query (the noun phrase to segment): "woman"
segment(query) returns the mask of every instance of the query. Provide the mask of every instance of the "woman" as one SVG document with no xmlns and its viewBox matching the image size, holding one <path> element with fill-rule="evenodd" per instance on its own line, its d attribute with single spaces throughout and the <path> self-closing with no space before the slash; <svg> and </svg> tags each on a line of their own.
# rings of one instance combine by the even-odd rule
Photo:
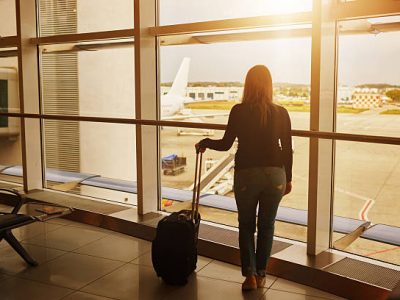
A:
<svg viewBox="0 0 400 300">
<path fill-rule="evenodd" d="M 273 103 L 273 91 L 272 80 L 269 70 L 264 65 L 256 65 L 248 71 L 245 82 L 242 103 L 235 105 L 231 110 L 226 130 L 223 138 L 219 140 L 203 139 L 196 145 L 196 149 L 203 152 L 208 148 L 220 151 L 226 151 L 230 149 L 237 136 L 238 140 L 238 149 L 235 156 L 234 192 L 238 210 L 239 232 L 239 241 L 242 270 L 242 275 L 246 277 L 242 285 L 242 290 L 250 290 L 264 286 L 267 262 L 271 252 L 276 214 L 282 196 L 291 192 L 292 186 L 292 158 L 291 125 L 290 119 L 286 109 Z M 257 205 L 259 206 L 257 228 L 257 245 L 255 249 L 254 235 L 256 228 Z"/>
</svg>

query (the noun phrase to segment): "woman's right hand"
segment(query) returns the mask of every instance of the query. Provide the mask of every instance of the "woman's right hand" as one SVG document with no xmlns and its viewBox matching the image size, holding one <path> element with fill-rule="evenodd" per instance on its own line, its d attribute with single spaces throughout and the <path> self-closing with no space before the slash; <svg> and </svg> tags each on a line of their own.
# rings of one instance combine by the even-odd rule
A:
<svg viewBox="0 0 400 300">
<path fill-rule="evenodd" d="M 206 150 L 206 148 L 201 148 L 200 146 L 200 142 L 195 144 L 196 152 L 199 153 L 204 153 Z"/>
<path fill-rule="evenodd" d="M 290 193 L 292 189 L 292 182 L 288 182 L 286 185 L 286 189 L 285 190 L 284 195 L 286 195 Z"/>
</svg>

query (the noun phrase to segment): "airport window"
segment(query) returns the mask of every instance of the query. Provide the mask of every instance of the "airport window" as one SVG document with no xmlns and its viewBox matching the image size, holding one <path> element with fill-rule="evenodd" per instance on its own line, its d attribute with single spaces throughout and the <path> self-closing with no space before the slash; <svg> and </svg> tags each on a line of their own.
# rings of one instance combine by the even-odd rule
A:
<svg viewBox="0 0 400 300">
<path fill-rule="evenodd" d="M 398 214 L 400 207 L 399 203 L 398 174 L 400 174 L 400 147 L 395 145 L 371 144 L 356 142 L 336 141 L 336 155 L 334 211 L 335 218 L 333 225 L 333 245 L 338 249 L 396 264 L 400 264 L 399 239 L 400 235 L 398 234 L 400 225 Z M 352 241 L 339 241 L 342 237 L 359 228 L 368 221 L 372 223 L 367 225 L 368 229 L 365 233 L 359 232 L 360 238 L 356 235 Z"/>
<path fill-rule="evenodd" d="M 213 43 L 197 45 L 160 46 L 160 65 L 161 83 L 172 82 L 179 77 L 179 71 L 185 63 L 189 61 L 187 81 L 203 92 L 198 92 L 198 101 L 211 94 L 206 90 L 223 87 L 227 92 L 218 91 L 214 94 L 226 94 L 228 99 L 216 99 L 212 102 L 190 103 L 185 106 L 191 109 L 191 115 L 187 116 L 187 121 L 220 124 L 226 124 L 231 107 L 240 102 L 244 79 L 249 67 L 262 62 L 270 68 L 274 82 L 274 100 L 288 109 L 294 129 L 309 129 L 309 103 L 311 51 L 311 38 L 307 36 L 293 39 L 274 39 L 228 42 L 219 44 L 217 36 Z M 222 137 L 223 131 L 189 128 L 163 128 L 161 132 L 162 174 L 162 188 L 165 193 L 162 198 L 161 208 L 169 212 L 178 210 L 187 205 L 186 201 L 174 201 L 167 196 L 172 193 L 187 193 L 186 198 L 190 199 L 190 188 L 193 180 L 195 155 L 193 145 L 206 136 L 215 139 Z M 291 194 L 283 198 L 280 206 L 275 235 L 301 241 L 307 241 L 307 219 L 309 142 L 307 138 L 293 137 L 294 148 L 293 189 Z M 230 226 L 237 227 L 237 212 L 230 209 L 234 207 L 233 180 L 233 159 L 236 150 L 234 145 L 229 152 L 222 152 L 207 150 L 204 157 L 203 176 L 210 176 L 208 170 L 218 165 L 225 164 L 230 167 L 216 176 L 214 185 L 205 187 L 202 192 L 209 195 L 203 198 L 211 208 L 201 205 L 202 219 Z M 301 222 L 290 222 L 286 217 L 291 214 L 298 216 Z M 210 117 L 196 117 L 196 114 L 208 114 Z M 287 53 L 281 49 L 291 49 Z M 228 48 L 230 55 L 225 55 Z M 198 38 L 204 38 L 207 33 Z M 180 61 L 180 66 L 175 64 Z M 161 98 L 161 108 L 163 103 Z"/>
<path fill-rule="evenodd" d="M 226 118 L 219 116 L 224 112 L 229 113 L 230 109 L 241 100 L 241 92 L 237 89 L 242 89 L 246 73 L 251 66 L 258 64 L 264 64 L 271 70 L 274 86 L 274 101 L 287 109 L 292 119 L 292 127 L 295 129 L 308 130 L 310 117 L 310 96 L 311 38 L 307 36 L 296 38 L 290 38 L 241 41 L 239 36 L 237 42 L 219 42 L 219 37 L 213 33 L 209 33 L 213 38 L 213 43 L 171 46 L 160 46 L 160 63 L 161 83 L 172 82 L 177 75 L 179 67 L 177 63 L 181 65 L 185 58 L 189 60 L 188 82 L 197 84 L 204 92 L 198 92 L 198 100 L 203 100 L 208 88 L 218 88 L 223 87 L 227 89 L 227 102 L 205 103 L 190 103 L 186 107 L 198 109 L 197 113 L 204 111 L 216 110 L 220 115 L 206 121 L 210 123 L 226 124 Z M 195 38 L 206 38 L 208 33 Z"/>
<path fill-rule="evenodd" d="M 17 59 L 17 17 L 15 3 L 19 3 L 24 14 L 30 9 L 24 1 L 0 0 L 0 37 L 0 68 L 0 174 L 0 182 L 23 183 L 23 162 L 29 167 L 31 158 L 22 159 L 22 153 L 29 153 L 32 140 L 25 143 L 20 138 L 30 135 L 29 127 L 22 133 L 21 120 L 11 113 L 20 112 L 19 88 L 24 92 L 25 113 L 33 111 L 35 119 L 41 118 L 41 137 L 33 142 L 33 148 L 42 146 L 44 188 L 132 205 L 137 203 L 137 184 L 140 174 L 136 169 L 136 150 L 146 152 L 147 143 L 136 143 L 136 127 L 132 124 L 121 124 L 135 119 L 135 92 L 143 91 L 142 112 L 155 115 L 155 96 L 147 90 L 146 80 L 136 81 L 134 60 L 138 58 L 143 68 L 160 61 L 151 83 L 161 82 L 159 112 L 162 120 L 190 121 L 193 128 L 159 126 L 159 138 L 160 168 L 145 169 L 157 178 L 161 177 L 162 210 L 169 212 L 187 207 L 194 173 L 194 143 L 205 137 L 220 138 L 223 133 L 221 124 L 226 124 L 230 109 L 240 101 L 246 72 L 254 64 L 265 64 L 271 71 L 274 84 L 274 101 L 288 109 L 295 131 L 294 144 L 293 191 L 283 198 L 279 209 L 275 235 L 304 242 L 307 238 L 307 214 L 314 222 L 318 215 L 308 212 L 308 191 L 317 187 L 309 185 L 309 172 L 326 161 L 323 153 L 309 162 L 310 149 L 309 136 L 324 137 L 318 132 L 310 132 L 311 24 L 302 24 L 311 21 L 312 0 L 255 1 L 251 4 L 241 0 L 197 1 L 159 0 L 159 19 L 161 34 L 158 30 L 150 31 L 160 42 L 154 57 L 141 52 L 143 43 L 135 43 L 126 31 L 114 39 L 86 40 L 79 33 L 87 33 L 89 37 L 105 36 L 100 32 L 134 28 L 134 0 L 116 0 L 111 7 L 106 0 L 37 0 L 38 35 L 49 39 L 32 39 L 22 48 L 39 52 L 39 69 L 32 72 L 40 74 L 40 113 L 35 110 L 39 105 L 29 97 L 30 82 L 24 78 L 19 87 L 18 65 L 30 56 L 23 50 Z M 327 51 L 338 58 L 338 66 L 331 74 L 313 73 L 313 84 L 327 74 L 333 78 L 337 74 L 336 106 L 321 107 L 332 116 L 337 113 L 333 135 L 336 156 L 327 158 L 335 163 L 335 170 L 327 176 L 327 181 L 334 179 L 334 195 L 332 200 L 333 214 L 332 248 L 400 265 L 398 230 L 397 184 L 400 128 L 400 82 L 398 77 L 400 44 L 399 15 L 377 17 L 382 13 L 369 4 L 367 12 L 374 18 L 360 15 L 364 10 L 339 11 L 338 49 Z M 201 211 L 204 220 L 237 227 L 237 218 L 232 191 L 233 157 L 235 150 L 234 145 L 229 152 L 206 151 L 202 177 L 207 177 L 218 164 L 226 169 L 213 177 L 212 184 L 203 188 Z M 226 21 L 233 28 L 221 28 L 226 22 L 191 24 L 196 22 L 226 20 L 232 18 L 250 18 L 245 20 Z M 41 176 L 28 167 L 27 182 L 36 182 Z M 281 25 L 281 15 L 293 15 L 293 24 Z M 352 7 L 351 0 L 337 0 L 341 8 Z M 351 235 L 352 239 L 340 239 L 355 230 L 362 236 Z M 101 123 L 91 122 L 82 117 L 102 118 Z M 154 138 L 152 134 L 143 130 L 143 140 Z M 195 128 L 197 124 L 208 124 L 211 129 Z M 343 133 L 351 133 L 345 137 L 355 141 L 340 141 Z M 143 198 L 147 210 L 151 199 Z M 30 30 L 21 26 L 24 36 Z M 359 230 L 364 226 L 369 226 L 365 233 Z M 143 9 L 150 1 L 142 0 Z M 157 191 L 155 180 L 150 184 Z M 322 117 L 318 113 L 313 121 Z M 140 19 L 146 21 L 147 14 Z"/>
<path fill-rule="evenodd" d="M 84 195 L 132 205 L 136 205 L 136 150 L 135 126 L 124 124 L 48 120 L 44 120 L 44 134 L 45 174 L 47 188 L 70 193 Z"/>
<path fill-rule="evenodd" d="M 23 182 L 21 138 L 21 129 L 20 124 L 21 120 L 18 118 L 6 116 L 0 116 L 0 181 L 3 181 L 22 184 Z M 6 48 L 4 49 L 0 49 L 0 112 L 5 113 L 9 112 L 11 113 L 20 112 L 20 105 L 18 79 L 18 64 L 15 48 Z"/>
<path fill-rule="evenodd" d="M 18 63 L 16 55 L 17 51 L 13 48 L 8 48 L 3 50 L 3 52 L 0 48 L 0 108 L 2 112 L 19 112 L 20 102 L 19 95 L 18 76 Z M 8 118 L 0 118 L 4 121 Z"/>
<path fill-rule="evenodd" d="M 47 114 L 54 114 L 130 118 L 135 116 L 134 59 L 134 52 L 131 41 L 118 41 L 98 43 L 84 43 L 76 45 L 67 44 L 62 51 L 58 51 L 60 44 L 55 48 L 51 46 L 41 46 L 42 100 L 43 112 Z M 125 47 L 119 47 L 121 42 Z"/>
<path fill-rule="evenodd" d="M 15 1 L 13 0 L 4 0 L 0 1 L 0 37 L 10 36 L 14 36 L 17 35 L 16 24 L 16 18 Z"/>
<path fill-rule="evenodd" d="M 361 19 L 340 22 L 339 49 L 337 116 L 337 131 L 342 132 L 369 135 L 400 137 L 400 84 L 397 70 L 400 69 L 400 31 L 394 25 L 400 20 L 400 16 L 394 16 L 381 18 Z M 348 34 L 358 28 L 358 34 Z M 343 100 L 347 96 L 351 101 Z"/>
<path fill-rule="evenodd" d="M 7 117 L 7 127 L 0 127 L 0 182 L 9 182 L 21 184 L 23 183 L 22 154 L 21 145 L 21 134 L 20 119 L 12 117 Z"/>
<path fill-rule="evenodd" d="M 107 0 L 71 0 L 73 1 L 38 0 L 39 9 L 40 31 L 40 36 L 47 36 L 64 34 L 85 33 L 89 32 L 106 31 L 133 28 L 134 24 L 134 15 L 133 0 L 122 0 L 114 1 L 112 6 Z"/>
<path fill-rule="evenodd" d="M 277 220 L 279 221 L 276 226 L 275 235 L 295 240 L 303 241 L 305 242 L 307 238 L 307 221 L 305 217 L 308 209 L 308 201 L 309 159 L 309 142 L 308 138 L 294 137 L 292 138 L 293 154 L 293 181 L 292 179 L 293 188 L 291 193 L 283 197 L 279 207 Z M 300 222 L 291 222 L 287 216 L 297 216 L 296 220 L 303 220 Z"/>
<path fill-rule="evenodd" d="M 160 25 L 186 23 L 235 18 L 250 17 L 266 15 L 273 15 L 306 12 L 310 12 L 312 8 L 312 0 L 285 0 L 277 2 L 273 0 L 253 1 L 251 4 L 240 0 L 224 0 L 214 1 L 210 0 L 198 1 L 159 0 L 160 12 Z"/>
</svg>

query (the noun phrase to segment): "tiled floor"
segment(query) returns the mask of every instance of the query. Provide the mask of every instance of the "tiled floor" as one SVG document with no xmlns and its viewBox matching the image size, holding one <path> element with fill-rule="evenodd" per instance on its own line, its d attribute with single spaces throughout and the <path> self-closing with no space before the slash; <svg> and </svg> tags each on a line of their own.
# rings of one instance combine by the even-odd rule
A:
<svg viewBox="0 0 400 300">
<path fill-rule="evenodd" d="M 46 223 L 34 223 L 21 229 L 15 230 L 15 234 L 27 250 L 39 263 L 39 267 L 28 267 L 25 263 L 3 240 L 0 244 L 0 299 L 43 300 L 61 299 L 72 300 L 91 299 L 95 300 L 106 299 L 189 299 L 227 299 L 231 300 L 240 299 L 300 299 L 343 299 L 319 290 L 274 277 L 269 275 L 264 289 L 245 293 L 241 291 L 242 278 L 239 267 L 200 256 L 195 276 L 191 276 L 188 284 L 183 287 L 172 287 L 166 285 L 156 277 L 151 264 L 150 250 L 152 246 L 149 242 L 103 229 L 61 219 L 55 219 Z"/>
</svg>

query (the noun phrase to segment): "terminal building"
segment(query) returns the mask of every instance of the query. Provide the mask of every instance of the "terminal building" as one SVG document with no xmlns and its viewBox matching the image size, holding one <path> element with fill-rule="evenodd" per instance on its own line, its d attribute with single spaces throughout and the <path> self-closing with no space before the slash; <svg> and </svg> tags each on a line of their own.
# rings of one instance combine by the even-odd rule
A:
<svg viewBox="0 0 400 300">
<path fill-rule="evenodd" d="M 399 299 L 400 263 L 400 213 L 398 176 L 400 172 L 400 119 L 398 102 L 387 100 L 380 91 L 353 89 L 351 78 L 354 82 L 400 84 L 397 71 L 400 66 L 400 2 L 393 0 L 340 0 L 236 1 L 121 0 L 117 1 L 57 0 L 0 0 L 0 299 L 194 299 L 244 299 Z M 181 101 L 241 100 L 244 86 L 198 86 L 178 79 L 174 92 L 182 96 L 168 107 L 165 99 L 171 98 L 172 88 L 162 84 L 180 78 L 178 67 L 186 62 L 190 61 L 187 77 L 193 82 L 243 82 L 246 70 L 257 63 L 269 66 L 275 82 L 306 82 L 281 97 L 292 121 L 292 139 L 294 143 L 293 191 L 281 201 L 276 219 L 274 240 L 265 287 L 242 295 L 238 233 L 238 214 L 232 189 L 236 144 L 227 152 L 205 151 L 200 202 L 201 223 L 199 232 L 197 269 L 185 287 L 171 287 L 161 281 L 152 269 L 151 246 L 159 220 L 172 212 L 190 208 L 196 155 L 193 147 L 205 130 L 213 133 L 212 138 L 222 138 L 230 110 L 208 108 L 188 116 Z M 372 110 L 368 114 L 354 112 L 351 107 Z M 163 114 L 167 109 L 175 110 L 167 119 Z M 21 205 L 13 209 L 21 194 Z"/>
<path fill-rule="evenodd" d="M 195 87 L 187 86 L 186 96 L 196 101 L 209 100 L 231 100 L 237 101 L 241 99 L 243 92 L 243 87 L 221 87 L 215 86 L 199 87 Z M 170 88 L 162 86 L 161 88 L 161 92 L 163 95 L 167 94 Z"/>
</svg>

